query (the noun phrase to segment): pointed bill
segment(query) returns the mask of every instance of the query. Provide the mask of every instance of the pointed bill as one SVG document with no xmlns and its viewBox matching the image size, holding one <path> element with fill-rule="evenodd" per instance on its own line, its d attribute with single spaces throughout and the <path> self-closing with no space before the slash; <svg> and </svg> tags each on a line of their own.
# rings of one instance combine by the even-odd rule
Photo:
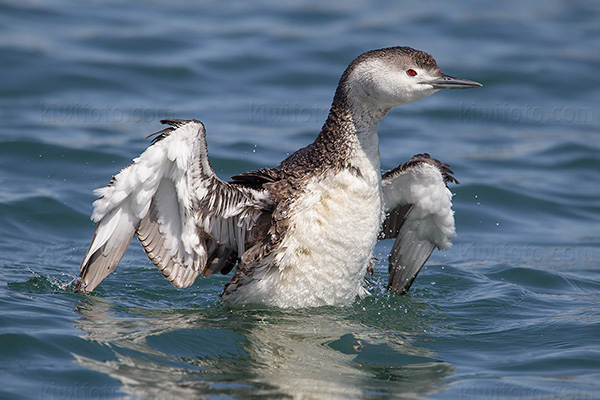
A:
<svg viewBox="0 0 600 400">
<path fill-rule="evenodd" d="M 428 84 L 432 86 L 437 89 L 463 89 L 483 86 L 482 84 L 477 82 L 465 79 L 456 78 L 448 75 L 443 74 L 442 77 L 427 81 L 421 82 L 423 84 Z"/>
</svg>

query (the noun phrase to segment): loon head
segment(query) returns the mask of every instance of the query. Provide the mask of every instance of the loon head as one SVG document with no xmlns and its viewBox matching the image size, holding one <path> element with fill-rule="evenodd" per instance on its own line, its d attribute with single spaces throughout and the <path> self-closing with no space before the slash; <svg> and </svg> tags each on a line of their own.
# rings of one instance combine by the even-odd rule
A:
<svg viewBox="0 0 600 400">
<path fill-rule="evenodd" d="M 442 73 L 435 60 L 432 56 L 425 52 L 408 47 L 392 47 L 365 52 L 355 59 L 348 67 L 342 77 L 339 87 L 346 95 L 347 100 L 356 105 L 367 106 L 388 110 L 396 106 L 422 99 L 442 89 L 462 89 L 483 86 L 479 83 L 464 79 L 458 79 Z"/>
</svg>

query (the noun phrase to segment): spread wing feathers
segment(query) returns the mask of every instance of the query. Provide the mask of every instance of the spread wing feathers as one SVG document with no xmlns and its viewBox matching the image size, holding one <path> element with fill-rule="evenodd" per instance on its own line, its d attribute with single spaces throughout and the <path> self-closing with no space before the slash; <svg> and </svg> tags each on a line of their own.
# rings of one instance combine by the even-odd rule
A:
<svg viewBox="0 0 600 400">
<path fill-rule="evenodd" d="M 386 218 L 382 226 L 381 239 L 395 239 L 389 258 L 389 274 L 388 290 L 402 294 L 407 292 L 421 269 L 435 248 L 446 249 L 451 246 L 450 239 L 456 236 L 454 222 L 454 213 L 452 209 L 452 195 L 447 186 L 448 181 L 457 183 L 448 165 L 431 158 L 428 154 L 418 154 L 406 163 L 383 175 L 382 184 Z"/>
<path fill-rule="evenodd" d="M 78 290 L 90 292 L 114 269 L 122 257 L 135 233 L 149 258 L 175 287 L 182 288 L 191 285 L 200 273 L 209 276 L 216 272 L 229 273 L 256 233 L 254 228 L 259 218 L 270 206 L 267 194 L 262 190 L 238 184 L 233 184 L 219 180 L 208 161 L 204 125 L 198 120 L 164 120 L 170 127 L 157 133 L 151 145 L 127 167 L 118 173 L 108 185 L 95 191 L 99 198 L 95 201 L 92 219 L 98 223 L 91 244 L 82 262 Z"/>
</svg>

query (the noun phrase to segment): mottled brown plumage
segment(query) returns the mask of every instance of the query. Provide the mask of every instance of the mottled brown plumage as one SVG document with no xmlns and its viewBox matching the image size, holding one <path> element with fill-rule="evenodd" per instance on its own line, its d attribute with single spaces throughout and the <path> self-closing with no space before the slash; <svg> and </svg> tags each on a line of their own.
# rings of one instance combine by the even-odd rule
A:
<svg viewBox="0 0 600 400">
<path fill-rule="evenodd" d="M 422 154 L 418 154 L 414 156 L 407 162 L 383 174 L 383 179 L 387 179 L 391 178 L 400 173 L 416 166 L 421 163 L 427 163 L 433 165 L 440 170 L 440 172 L 443 176 L 445 184 L 452 183 L 461 184 L 453 175 L 453 171 L 451 170 L 449 165 L 431 157 L 427 152 Z"/>
</svg>

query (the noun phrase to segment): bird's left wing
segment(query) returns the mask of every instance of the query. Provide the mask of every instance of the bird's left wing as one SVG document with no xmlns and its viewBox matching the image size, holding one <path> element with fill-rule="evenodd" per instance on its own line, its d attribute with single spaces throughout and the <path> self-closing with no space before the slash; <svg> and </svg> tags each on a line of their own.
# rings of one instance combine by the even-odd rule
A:
<svg viewBox="0 0 600 400">
<path fill-rule="evenodd" d="M 447 186 L 448 181 L 458 183 L 454 178 L 448 165 L 431 158 L 428 154 L 418 154 L 406 163 L 383 175 L 382 186 L 386 217 L 382 226 L 381 239 L 395 239 L 389 258 L 389 275 L 388 290 L 402 294 L 407 292 L 419 272 L 435 248 L 446 249 L 451 246 L 450 239 L 455 236 L 454 215 L 452 208 L 452 195 Z"/>
<path fill-rule="evenodd" d="M 92 218 L 97 224 L 91 244 L 81 264 L 81 276 L 76 290 L 90 292 L 118 265 L 135 233 L 152 262 L 174 286 L 180 288 L 190 286 L 200 273 L 208 276 L 218 272 L 227 273 L 233 268 L 256 233 L 256 227 L 264 216 L 269 215 L 269 199 L 264 190 L 222 181 L 215 174 L 208 159 L 204 126 L 199 120 L 165 120 L 171 127 L 157 133 L 152 145 L 129 165 L 116 175 L 108 186 L 94 191 L 100 198 L 95 202 Z"/>
</svg>

